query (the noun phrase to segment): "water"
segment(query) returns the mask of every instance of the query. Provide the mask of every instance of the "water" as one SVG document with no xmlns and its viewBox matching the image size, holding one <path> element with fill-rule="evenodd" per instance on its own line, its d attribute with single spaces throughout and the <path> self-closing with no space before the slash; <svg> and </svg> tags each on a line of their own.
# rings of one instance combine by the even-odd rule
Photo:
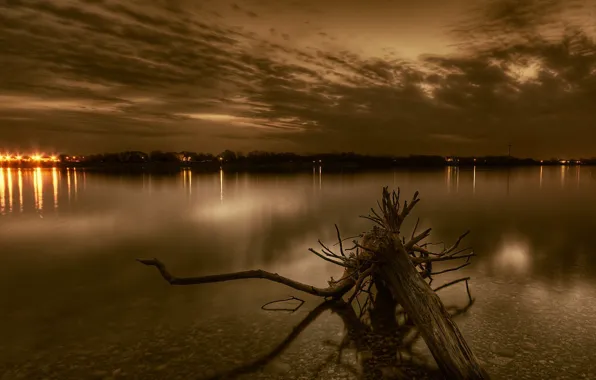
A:
<svg viewBox="0 0 596 380">
<path fill-rule="evenodd" d="M 317 239 L 333 244 L 336 222 L 346 237 L 368 229 L 369 222 L 358 217 L 375 205 L 383 186 L 400 187 L 407 198 L 417 189 L 422 200 L 406 227 L 407 231 L 420 216 L 420 228 L 433 227 L 432 240 L 451 242 L 468 229 L 472 231 L 466 241 L 478 255 L 472 265 L 459 273 L 447 273 L 437 284 L 465 275 L 472 276 L 471 289 L 477 300 L 470 312 L 456 319 L 467 339 L 494 378 L 596 378 L 596 366 L 590 355 L 596 348 L 596 254 L 593 247 L 596 228 L 596 167 L 537 167 L 506 170 L 455 169 L 349 174 L 326 174 L 317 170 L 310 174 L 263 175 L 227 173 L 198 174 L 185 171 L 173 176 L 113 176 L 81 171 L 0 169 L 0 378 L 49 378 L 72 379 L 95 378 L 196 378 L 249 362 L 272 349 L 321 301 L 276 284 L 255 280 L 187 287 L 170 287 L 153 270 L 134 261 L 138 257 L 158 257 L 177 275 L 201 275 L 260 268 L 323 287 L 331 276 L 338 278 L 342 271 L 308 252 L 308 247 L 317 247 Z M 325 358 L 337 349 L 329 342 L 340 342 L 343 329 L 339 317 L 325 312 L 269 366 L 244 378 L 348 378 L 352 375 L 333 363 L 322 368 Z M 262 303 L 294 295 L 308 302 L 295 314 L 260 311 Z M 465 288 L 455 287 L 440 294 L 446 304 L 465 305 Z"/>
</svg>

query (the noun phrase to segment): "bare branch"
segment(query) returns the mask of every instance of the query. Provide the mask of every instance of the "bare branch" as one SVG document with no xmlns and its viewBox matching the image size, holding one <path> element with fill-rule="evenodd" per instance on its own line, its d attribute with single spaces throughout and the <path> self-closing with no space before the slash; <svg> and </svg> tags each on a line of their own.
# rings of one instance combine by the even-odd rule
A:
<svg viewBox="0 0 596 380">
<path fill-rule="evenodd" d="M 428 229 L 413 237 L 405 246 L 405 247 L 407 251 L 412 250 L 413 247 L 421 241 L 428 237 L 429 236 L 432 229 L 428 227 Z"/>
<path fill-rule="evenodd" d="M 441 256 L 441 253 L 436 253 L 428 250 L 422 246 L 416 246 L 416 245 L 411 248 L 411 251 L 418 252 L 424 255 L 431 256 Z"/>
<path fill-rule="evenodd" d="M 464 238 L 471 232 L 469 230 L 464 233 L 465 234 L 460 235 L 454 245 L 445 251 L 445 254 L 447 254 L 458 248 L 459 245 L 463 239 Z"/>
<path fill-rule="evenodd" d="M 471 264 L 468 262 L 457 267 L 444 270 L 437 272 L 433 272 L 429 274 L 431 275 L 437 275 L 449 272 L 459 270 Z"/>
<path fill-rule="evenodd" d="M 343 257 L 346 257 L 343 248 L 343 242 L 341 238 L 340 232 L 338 227 L 337 224 L 334 224 L 337 234 L 338 241 L 340 248 L 340 252 Z"/>
<path fill-rule="evenodd" d="M 468 259 L 477 255 L 474 253 L 464 255 L 458 256 L 433 257 L 421 258 L 412 258 L 412 262 L 417 265 L 422 264 L 420 263 L 438 262 L 455 260 L 462 259 Z"/>
<path fill-rule="evenodd" d="M 163 263 L 154 258 L 152 259 L 136 259 L 142 264 L 156 267 L 164 279 L 171 285 L 191 285 L 221 282 L 244 279 L 264 279 L 283 284 L 297 290 L 317 296 L 326 297 L 338 298 L 350 290 L 355 283 L 354 279 L 350 277 L 335 285 L 327 288 L 319 288 L 292 280 L 274 273 L 261 270 L 253 270 L 223 274 L 194 277 L 176 277 L 170 274 Z"/>
<path fill-rule="evenodd" d="M 362 238 L 364 235 L 364 233 L 363 233 L 356 235 L 347 237 L 342 239 L 336 243 L 333 244 L 333 246 L 335 246 L 339 245 L 345 241 L 356 238 Z"/>
<path fill-rule="evenodd" d="M 308 249 L 308 250 L 321 258 L 327 261 L 343 267 L 351 267 L 347 264 L 342 262 L 336 261 L 327 256 L 320 253 L 311 248 Z"/>
<path fill-rule="evenodd" d="M 365 278 L 369 276 L 373 271 L 374 269 L 374 265 L 364 271 L 360 274 L 354 288 L 354 292 L 347 302 L 349 304 L 356 298 L 360 291 L 360 289 Z"/>
<path fill-rule="evenodd" d="M 464 281 L 467 283 L 468 280 L 470 280 L 470 277 L 464 277 L 466 278 L 461 278 L 450 282 L 440 286 L 432 290 L 436 292 L 443 289 L 458 283 Z"/>
<path fill-rule="evenodd" d="M 382 220 L 379 219 L 374 217 L 361 215 L 360 217 L 366 219 L 370 220 L 382 227 L 384 228 L 385 226 Z"/>
<path fill-rule="evenodd" d="M 417 230 L 420 220 L 420 218 L 417 218 L 417 220 L 412 232 L 411 239 L 413 239 Z"/>
</svg>

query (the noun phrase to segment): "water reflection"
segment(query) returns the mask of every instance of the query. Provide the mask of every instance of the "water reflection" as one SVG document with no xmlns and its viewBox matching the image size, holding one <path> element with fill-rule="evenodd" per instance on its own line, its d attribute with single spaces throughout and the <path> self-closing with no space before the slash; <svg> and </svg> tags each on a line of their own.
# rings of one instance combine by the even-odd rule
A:
<svg viewBox="0 0 596 380">
<path fill-rule="evenodd" d="M 0 167 L 0 213 L 3 214 L 5 213 L 6 203 L 5 186 L 5 182 L 4 169 Z"/>
<path fill-rule="evenodd" d="M 68 200 L 70 204 L 71 198 L 71 174 L 70 169 L 67 169 L 67 184 Z"/>
<path fill-rule="evenodd" d="M 43 211 L 43 201 L 44 203 L 43 194 L 43 180 L 41 168 L 36 168 L 38 169 L 34 169 L 33 176 L 33 188 L 35 203 L 35 208 L 39 211 Z"/>
<path fill-rule="evenodd" d="M 347 237 L 371 227 L 367 221 L 357 218 L 374 206 L 382 186 L 395 183 L 406 197 L 419 189 L 422 201 L 414 216 L 433 229 L 432 242 L 450 242 L 466 229 L 473 230 L 465 244 L 474 247 L 478 257 L 465 273 L 472 277 L 471 289 L 478 301 L 461 328 L 477 347 L 528 340 L 543 348 L 566 340 L 582 347 L 596 336 L 596 324 L 592 321 L 596 311 L 596 258 L 593 245 L 593 232 L 596 228 L 596 182 L 584 170 L 581 191 L 576 191 L 572 179 L 566 187 L 561 187 L 560 168 L 545 166 L 510 170 L 462 169 L 462 192 L 475 197 L 448 195 L 458 189 L 458 171 L 455 167 L 437 171 L 343 174 L 326 174 L 325 190 L 318 172 L 281 176 L 244 174 L 243 186 L 234 186 L 223 172 L 186 174 L 127 177 L 67 171 L 13 169 L 11 181 L 7 170 L 0 168 L 0 206 L 3 214 L 17 214 L 19 218 L 0 217 L 0 252 L 8 252 L 0 269 L 0 310 L 10 311 L 0 314 L 0 369 L 13 358 L 5 359 L 12 347 L 21 347 L 22 356 L 13 355 L 14 363 L 34 361 L 31 367 L 42 368 L 46 363 L 34 358 L 48 352 L 63 356 L 76 355 L 80 347 L 143 346 L 144 334 L 159 325 L 183 329 L 195 323 L 219 335 L 188 333 L 197 357 L 206 358 L 201 373 L 213 372 L 208 360 L 222 353 L 212 342 L 220 338 L 230 341 L 222 350 L 256 340 L 253 327 L 273 326 L 270 336 L 281 338 L 294 324 L 279 318 L 260 312 L 258 305 L 289 295 L 286 288 L 257 281 L 195 288 L 166 288 L 152 272 L 136 267 L 134 260 L 139 255 L 162 258 L 177 274 L 200 275 L 261 268 L 322 287 L 331 276 L 342 275 L 333 264 L 328 265 L 307 251 L 319 238 L 325 243 L 334 243 L 336 222 Z M 190 200 L 180 196 L 183 186 L 192 187 L 194 198 Z M 510 365 L 527 360 L 522 350 L 513 349 L 519 353 Z M 58 206 L 53 218 L 37 218 L 40 206 L 47 216 Z M 331 318 L 320 325 L 325 332 L 333 331 Z M 29 284 L 14 291 L 14 284 L 26 277 Z M 154 180 L 159 191 L 145 192 Z M 506 198 L 505 183 L 510 182 L 512 194 Z M 308 337 L 306 350 L 312 350 L 313 335 Z M 249 332 L 238 340 L 237 331 Z M 166 342 L 154 350 L 159 355 Z M 580 362 L 586 355 L 573 355 Z M 249 352 L 256 355 L 253 342 Z M 59 378 L 86 378 L 72 375 Z M 445 301 L 455 300 L 445 293 Z M 544 335 L 545 326 L 553 329 Z M 585 367 L 589 362 L 576 363 Z"/>
<path fill-rule="evenodd" d="M 24 211 L 23 190 L 23 177 L 22 170 L 20 167 L 18 170 L 18 181 L 19 201 L 19 211 L 22 212 Z"/>
<path fill-rule="evenodd" d="M 0 168 L 0 213 L 4 215 L 6 214 L 23 213 L 28 209 L 33 210 L 41 216 L 43 211 L 47 211 L 46 198 L 51 199 L 50 207 L 57 211 L 60 201 L 60 184 L 62 176 L 58 168 L 46 169 L 39 168 L 31 169 L 26 169 Z M 71 179 L 70 172 L 67 173 L 68 200 L 70 200 L 71 184 Z M 51 195 L 45 191 L 51 189 Z M 46 184 L 49 184 L 48 189 L 46 189 Z"/>
<path fill-rule="evenodd" d="M 78 174 L 76 168 L 74 168 L 73 171 L 74 189 L 73 187 L 74 195 L 74 200 L 76 201 L 78 197 Z"/>
<path fill-rule="evenodd" d="M 449 194 L 454 187 L 457 194 L 459 191 L 460 170 L 459 167 L 453 166 L 447 166 L 445 169 L 445 178 L 447 189 L 447 191 Z"/>
<path fill-rule="evenodd" d="M 474 166 L 473 169 L 473 194 L 477 193 L 476 192 L 476 166 Z"/>
<path fill-rule="evenodd" d="M 521 238 L 508 236 L 504 238 L 500 248 L 496 251 L 494 258 L 496 265 L 501 271 L 501 273 L 505 273 L 526 274 L 530 271 L 531 257 L 532 254 L 531 249 L 527 241 L 522 240 Z"/>
<path fill-rule="evenodd" d="M 56 168 L 53 168 L 52 171 L 53 194 L 54 196 L 54 208 L 57 209 L 58 207 L 58 173 Z"/>
<path fill-rule="evenodd" d="M 319 188 L 320 191 L 322 188 L 322 166 L 319 166 L 318 171 Z"/>
<path fill-rule="evenodd" d="M 12 173 L 12 169 L 8 167 L 7 171 L 7 175 L 8 195 L 8 212 L 12 213 L 13 209 L 13 186 Z"/>
<path fill-rule="evenodd" d="M 219 173 L 220 183 L 220 200 L 223 205 L 224 189 L 224 173 L 223 169 L 220 169 Z"/>
<path fill-rule="evenodd" d="M 539 177 L 539 188 L 542 189 L 543 177 L 543 167 L 541 164 L 540 168 Z"/>
<path fill-rule="evenodd" d="M 192 196 L 192 172 L 189 168 L 184 168 L 181 173 L 182 179 L 183 187 L 186 191 L 186 192 L 189 197 Z"/>
</svg>

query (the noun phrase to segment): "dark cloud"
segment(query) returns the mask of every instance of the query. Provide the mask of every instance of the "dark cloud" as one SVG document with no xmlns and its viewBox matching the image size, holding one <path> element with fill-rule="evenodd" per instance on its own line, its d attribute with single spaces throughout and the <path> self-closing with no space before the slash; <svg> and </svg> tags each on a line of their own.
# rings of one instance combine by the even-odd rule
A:
<svg viewBox="0 0 596 380">
<path fill-rule="evenodd" d="M 267 25 L 267 9 L 250 2 L 217 8 L 181 1 L 119 2 L 108 0 L 57 2 L 12 0 L 0 9 L 1 60 L 0 119 L 4 142 L 16 147 L 46 143 L 61 149 L 111 150 L 118 145 L 142 149 L 162 143 L 162 149 L 213 150 L 210 139 L 234 149 L 241 141 L 247 148 L 307 151 L 350 150 L 373 153 L 501 154 L 509 142 L 523 147 L 526 155 L 594 155 L 587 136 L 594 136 L 590 122 L 596 94 L 596 46 L 588 25 L 561 21 L 569 4 L 552 0 L 494 1 L 475 9 L 451 29 L 458 49 L 450 55 L 423 55 L 417 60 L 400 58 L 399 47 L 379 46 L 377 56 L 350 48 L 350 40 L 328 38 L 337 32 L 318 29 L 305 41 L 306 29 L 290 29 L 283 23 Z"/>
</svg>

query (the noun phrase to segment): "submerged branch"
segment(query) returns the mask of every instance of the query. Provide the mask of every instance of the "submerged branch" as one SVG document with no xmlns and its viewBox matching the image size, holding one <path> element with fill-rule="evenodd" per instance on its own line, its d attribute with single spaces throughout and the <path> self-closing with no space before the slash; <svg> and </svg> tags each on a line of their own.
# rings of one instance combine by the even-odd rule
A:
<svg viewBox="0 0 596 380">
<path fill-rule="evenodd" d="M 299 309 L 304 305 L 305 301 L 299 298 L 292 296 L 292 297 L 285 299 L 272 301 L 267 303 L 262 306 L 261 307 L 262 310 L 271 311 L 287 311 L 291 313 L 295 312 Z M 284 302 L 288 302 L 290 301 L 298 301 L 298 303 L 295 307 L 291 308 L 268 308 L 268 306 L 274 304 Z"/>
</svg>

